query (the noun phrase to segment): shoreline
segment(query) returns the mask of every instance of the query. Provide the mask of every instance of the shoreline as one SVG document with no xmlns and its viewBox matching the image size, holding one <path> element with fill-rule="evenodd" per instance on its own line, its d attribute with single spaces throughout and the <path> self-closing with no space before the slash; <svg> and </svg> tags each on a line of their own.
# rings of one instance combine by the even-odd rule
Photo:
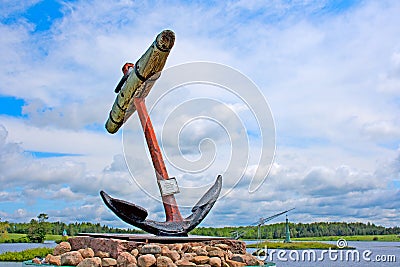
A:
<svg viewBox="0 0 400 267">
<path fill-rule="evenodd" d="M 292 237 L 291 240 L 294 241 L 315 241 L 319 242 L 328 241 L 338 241 L 339 239 L 343 239 L 347 241 L 358 241 L 379 242 L 400 242 L 400 236 L 398 235 L 357 235 L 353 236 L 332 236 L 310 237 L 304 237 L 298 238 Z M 267 239 L 268 241 L 275 242 L 280 242 L 284 240 L 285 239 Z M 253 241 L 257 239 L 255 239 L 242 239 L 245 241 Z M 265 241 L 265 238 L 261 240 Z"/>
</svg>

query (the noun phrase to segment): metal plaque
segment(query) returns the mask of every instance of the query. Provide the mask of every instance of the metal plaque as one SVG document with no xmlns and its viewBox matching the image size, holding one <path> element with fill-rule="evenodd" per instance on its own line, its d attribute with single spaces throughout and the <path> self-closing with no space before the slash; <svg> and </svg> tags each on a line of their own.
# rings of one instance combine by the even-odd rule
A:
<svg viewBox="0 0 400 267">
<path fill-rule="evenodd" d="M 172 195 L 180 192 L 179 189 L 176 179 L 173 177 L 166 180 L 158 180 L 158 183 L 162 196 Z"/>
</svg>

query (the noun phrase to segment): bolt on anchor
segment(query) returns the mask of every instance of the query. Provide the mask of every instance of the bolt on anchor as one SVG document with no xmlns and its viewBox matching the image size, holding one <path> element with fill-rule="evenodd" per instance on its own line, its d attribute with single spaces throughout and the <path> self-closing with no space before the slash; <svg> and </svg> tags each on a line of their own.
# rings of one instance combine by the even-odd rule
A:
<svg viewBox="0 0 400 267">
<path fill-rule="evenodd" d="M 157 37 L 147 50 L 135 64 L 127 63 L 122 68 L 123 76 L 115 89 L 117 96 L 114 103 L 105 126 L 109 133 L 115 133 L 132 114 L 137 111 L 152 160 L 152 161 L 160 191 L 166 218 L 165 223 L 147 219 L 148 213 L 144 208 L 124 200 L 117 199 L 112 197 L 102 190 L 100 194 L 106 206 L 110 209 L 122 220 L 147 232 L 160 236 L 187 236 L 189 232 L 195 228 L 207 215 L 217 200 L 222 187 L 222 176 L 219 174 L 214 184 L 203 196 L 192 209 L 192 214 L 185 218 L 182 217 L 177 203 L 174 194 L 179 192 L 175 178 L 170 178 L 168 174 L 163 160 L 162 155 L 145 103 L 145 98 L 160 75 L 175 40 L 175 34 L 169 30 L 163 30 Z"/>
</svg>

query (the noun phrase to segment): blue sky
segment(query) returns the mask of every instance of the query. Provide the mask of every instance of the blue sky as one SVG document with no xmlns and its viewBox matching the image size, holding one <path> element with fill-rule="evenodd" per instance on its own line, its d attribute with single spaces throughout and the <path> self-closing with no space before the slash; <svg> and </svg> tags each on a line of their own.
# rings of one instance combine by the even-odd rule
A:
<svg viewBox="0 0 400 267">
<path fill-rule="evenodd" d="M 289 218 L 294 222 L 333 221 L 368 221 L 387 226 L 398 225 L 400 200 L 400 150 L 400 39 L 399 18 L 400 4 L 395 1 L 223 1 L 75 1 L 7 1 L 0 2 L 0 76 L 0 219 L 12 221 L 28 221 L 43 212 L 48 213 L 51 220 L 99 222 L 114 226 L 128 227 L 104 206 L 98 194 L 100 190 L 144 206 L 154 219 L 164 220 L 161 203 L 146 198 L 129 171 L 131 159 L 137 164 L 136 176 L 150 178 L 144 182 L 151 194 L 157 189 L 154 184 L 152 170 L 142 170 L 140 164 L 145 152 L 125 161 L 123 134 L 109 135 L 103 126 L 115 97 L 113 90 L 121 75 L 120 68 L 127 61 L 135 62 L 162 29 L 172 29 L 176 35 L 176 43 L 165 67 L 196 61 L 210 61 L 230 66 L 247 76 L 257 85 L 268 102 L 274 117 L 276 136 L 275 158 L 268 177 L 256 193 L 249 193 L 247 185 L 257 163 L 251 156 L 244 174 L 243 180 L 233 189 L 229 176 L 224 184 L 225 196 L 221 198 L 202 226 L 247 225 L 254 222 L 254 218 L 263 217 L 294 207 Z M 225 170 L 230 147 L 224 143 L 221 132 L 208 122 L 200 122 L 184 133 L 179 145 L 185 148 L 184 157 L 198 157 L 198 143 L 205 137 L 213 138 L 218 149 L 214 165 L 206 172 L 193 177 L 168 164 L 169 171 L 183 187 L 202 182 L 209 184 L 217 170 Z M 226 103 L 241 118 L 249 139 L 249 149 L 259 148 L 260 139 L 255 122 L 237 98 L 221 91 L 203 90 L 210 97 Z M 166 110 L 177 105 L 188 96 L 206 96 L 187 88 L 168 98 L 160 105 Z M 193 195 L 183 191 L 176 197 L 186 213 L 205 189 Z M 144 150 L 143 137 L 138 129 L 137 116 L 130 119 L 136 128 L 131 145 L 134 151 Z M 162 129 L 162 111 L 153 117 L 156 129 Z M 173 152 L 178 150 L 167 137 L 164 146 Z M 270 168 L 269 162 L 261 162 L 260 167 Z M 215 149 L 204 144 L 204 152 Z M 189 109 L 186 114 L 191 114 L 198 109 Z"/>
<path fill-rule="evenodd" d="M 6 115 L 17 117 L 21 117 L 23 116 L 22 111 L 22 107 L 23 107 L 25 103 L 23 99 L 19 99 L 15 97 L 11 96 L 2 96 L 0 99 L 1 114 Z"/>
</svg>

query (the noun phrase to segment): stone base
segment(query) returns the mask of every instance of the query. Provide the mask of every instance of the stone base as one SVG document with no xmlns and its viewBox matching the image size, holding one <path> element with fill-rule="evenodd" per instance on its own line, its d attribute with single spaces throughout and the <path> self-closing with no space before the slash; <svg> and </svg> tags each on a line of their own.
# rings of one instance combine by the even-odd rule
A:
<svg viewBox="0 0 400 267">
<path fill-rule="evenodd" d="M 64 265 L 91 266 L 116 266 L 139 267 L 186 267 L 190 266 L 215 267 L 242 267 L 252 265 L 263 265 L 263 262 L 246 252 L 246 247 L 243 241 L 221 238 L 215 238 L 195 237 L 181 242 L 171 243 L 171 239 L 167 238 L 166 243 L 162 243 L 163 238 L 157 237 L 159 242 L 140 241 L 124 240 L 113 238 L 105 238 L 89 236 L 77 236 L 79 237 L 69 238 L 67 242 L 60 243 L 54 250 L 54 255 L 49 255 L 45 258 L 53 262 L 58 261 L 62 264 L 69 263 Z"/>
<path fill-rule="evenodd" d="M 116 258 L 123 252 L 129 252 L 138 247 L 139 246 L 144 244 L 143 242 L 129 241 L 119 239 L 105 238 L 97 238 L 86 236 L 80 236 L 76 237 L 70 238 L 68 240 L 71 246 L 71 249 L 77 251 L 80 249 L 91 248 L 95 254 L 99 252 L 108 252 L 111 258 Z"/>
<path fill-rule="evenodd" d="M 214 237 L 191 236 L 187 237 L 158 237 L 151 235 L 109 235 L 115 238 L 109 238 L 93 237 L 96 236 L 101 236 L 96 234 L 89 234 L 93 236 L 86 236 L 82 235 L 73 238 L 69 238 L 68 241 L 71 245 L 72 250 L 77 250 L 87 248 L 92 248 L 94 252 L 103 251 L 109 252 L 111 257 L 115 258 L 123 252 L 129 252 L 134 249 L 149 243 L 162 244 L 186 244 L 190 247 L 203 246 L 212 246 L 218 244 L 226 244 L 231 252 L 235 254 L 246 254 L 246 247 L 243 241 L 231 239 Z M 121 239 L 117 237 L 124 237 L 125 241 Z M 100 235 L 105 236 L 105 233 Z"/>
</svg>

